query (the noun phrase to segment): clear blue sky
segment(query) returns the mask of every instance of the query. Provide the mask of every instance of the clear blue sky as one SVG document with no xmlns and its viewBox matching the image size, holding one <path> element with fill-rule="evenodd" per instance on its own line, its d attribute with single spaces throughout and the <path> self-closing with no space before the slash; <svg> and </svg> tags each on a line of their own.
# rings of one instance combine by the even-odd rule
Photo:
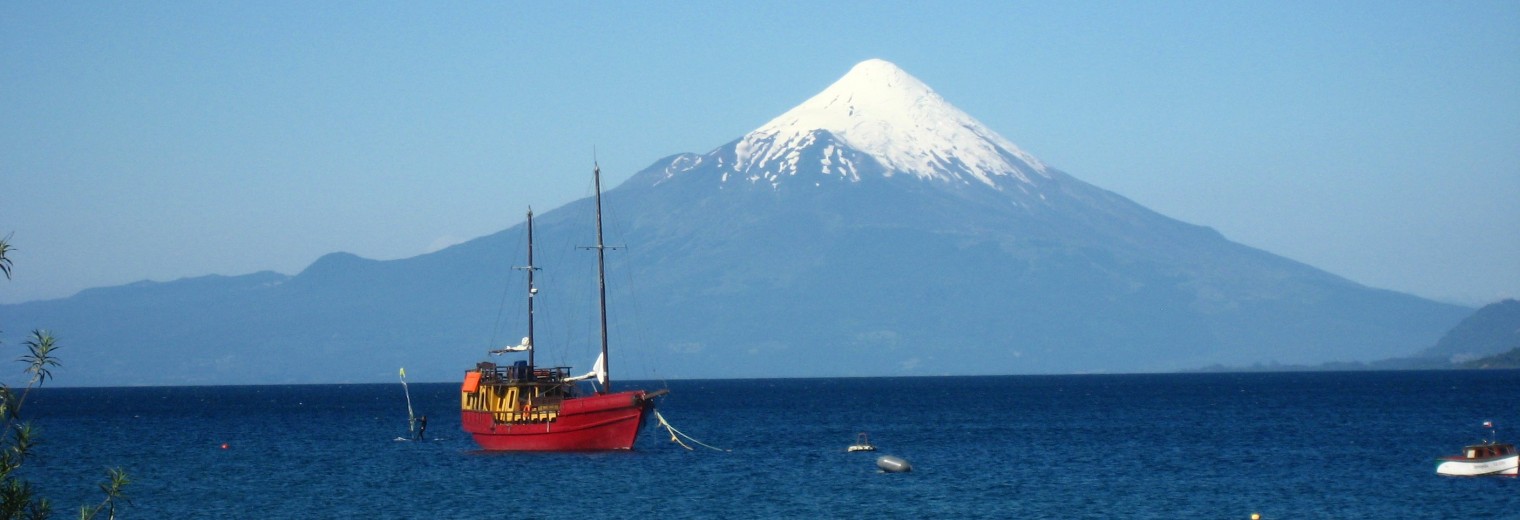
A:
<svg viewBox="0 0 1520 520">
<path fill-rule="evenodd" d="M 87 287 L 268 270 L 294 274 L 325 253 L 344 251 L 379 260 L 408 257 L 515 225 L 528 204 L 546 210 L 588 194 L 593 150 L 613 183 L 673 152 L 706 152 L 752 130 L 824 88 L 859 61 L 876 56 L 896 63 L 1044 162 L 1180 220 L 1216 228 L 1233 240 L 1307 263 L 1364 284 L 1472 305 L 1520 295 L 1520 2 L 667 2 L 545 3 L 317 2 L 22 2 L 0 3 L 0 236 L 13 232 L 15 280 L 0 284 L 0 303 L 63 297 Z"/>
</svg>

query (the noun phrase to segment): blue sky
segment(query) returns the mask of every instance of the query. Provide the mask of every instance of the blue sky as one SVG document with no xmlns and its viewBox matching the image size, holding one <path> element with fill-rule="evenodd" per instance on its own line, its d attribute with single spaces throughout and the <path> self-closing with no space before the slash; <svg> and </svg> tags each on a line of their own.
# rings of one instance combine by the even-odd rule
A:
<svg viewBox="0 0 1520 520">
<path fill-rule="evenodd" d="M 413 256 L 514 225 L 528 204 L 545 210 L 589 194 L 593 153 L 613 183 L 672 153 L 709 151 L 759 126 L 826 87 L 861 59 L 891 60 L 1042 161 L 1177 219 L 1218 229 L 1229 238 L 1374 286 L 1475 306 L 1520 292 L 1520 2 L 787 2 L 426 3 L 268 2 L 7 2 L 0 5 L 0 236 L 13 233 L 15 277 L 0 287 L 2 303 L 69 296 L 82 288 L 214 274 L 295 273 L 323 254 L 342 250 L 378 260 Z"/>
</svg>

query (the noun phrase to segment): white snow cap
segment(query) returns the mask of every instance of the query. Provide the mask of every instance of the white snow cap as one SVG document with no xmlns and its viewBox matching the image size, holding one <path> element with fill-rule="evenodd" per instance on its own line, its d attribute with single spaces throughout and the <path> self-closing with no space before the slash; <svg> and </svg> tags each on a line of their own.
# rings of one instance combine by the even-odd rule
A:
<svg viewBox="0 0 1520 520">
<path fill-rule="evenodd" d="M 812 144 L 811 132 L 825 129 L 848 146 L 874 157 L 892 172 L 911 174 L 924 179 L 967 182 L 973 179 L 995 188 L 1001 188 L 995 179 L 1012 177 L 1028 184 L 1030 174 L 1045 176 L 1045 165 L 948 102 L 923 83 L 887 60 L 871 59 L 861 62 L 825 90 L 745 136 L 738 144 L 735 171 L 772 164 L 795 167 L 796 149 Z"/>
</svg>

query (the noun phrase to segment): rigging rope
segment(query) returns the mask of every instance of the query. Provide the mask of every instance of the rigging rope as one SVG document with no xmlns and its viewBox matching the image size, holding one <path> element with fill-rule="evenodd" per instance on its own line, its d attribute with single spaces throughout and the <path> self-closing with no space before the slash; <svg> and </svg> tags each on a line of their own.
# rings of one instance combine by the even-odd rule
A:
<svg viewBox="0 0 1520 520">
<path fill-rule="evenodd" d="M 704 443 L 681 432 L 675 428 L 660 414 L 656 409 L 654 413 L 660 425 L 668 430 L 671 434 L 671 440 L 676 443 L 689 450 L 694 451 L 694 449 L 680 440 L 680 438 L 684 438 L 696 444 L 716 451 L 731 452 L 731 450 L 718 448 Z"/>
<path fill-rule="evenodd" d="M 515 282 L 515 277 L 510 275 L 512 270 L 509 270 L 502 285 L 502 291 L 495 319 L 488 343 L 486 345 L 486 350 L 492 350 L 497 348 L 498 340 L 502 329 L 503 317 L 505 313 L 508 300 L 513 291 Z M 518 235 L 518 239 L 517 246 L 515 250 L 522 251 L 526 242 L 526 225 L 524 225 L 524 232 Z"/>
</svg>

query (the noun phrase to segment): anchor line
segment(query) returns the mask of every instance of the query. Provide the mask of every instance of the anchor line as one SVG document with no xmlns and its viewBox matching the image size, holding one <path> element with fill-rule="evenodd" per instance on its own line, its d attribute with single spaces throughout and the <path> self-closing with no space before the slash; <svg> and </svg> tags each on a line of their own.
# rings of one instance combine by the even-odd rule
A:
<svg viewBox="0 0 1520 520">
<path fill-rule="evenodd" d="M 694 451 L 692 447 L 679 440 L 683 438 L 693 443 L 716 451 L 727 452 L 731 452 L 731 450 L 718 448 L 704 443 L 683 433 L 674 427 L 660 414 L 658 410 L 654 410 L 654 414 L 658 421 L 659 425 L 667 429 L 671 434 L 671 440 L 676 443 L 689 450 Z"/>
</svg>

